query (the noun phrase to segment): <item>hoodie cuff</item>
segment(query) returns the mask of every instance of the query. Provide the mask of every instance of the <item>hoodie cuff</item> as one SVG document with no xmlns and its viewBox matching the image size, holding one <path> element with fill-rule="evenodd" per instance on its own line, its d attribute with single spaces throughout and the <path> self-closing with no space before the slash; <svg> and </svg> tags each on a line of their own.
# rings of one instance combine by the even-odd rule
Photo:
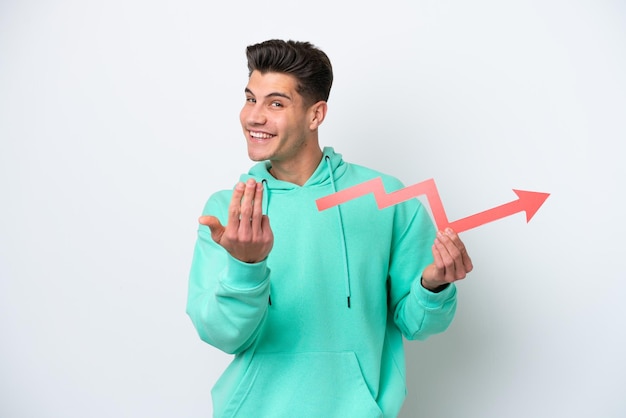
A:
<svg viewBox="0 0 626 418">
<path fill-rule="evenodd" d="M 229 255 L 225 273 L 226 273 L 222 279 L 223 284 L 233 289 L 240 290 L 252 290 L 257 288 L 263 284 L 269 277 L 269 270 L 266 260 L 256 263 L 245 263 Z"/>
<path fill-rule="evenodd" d="M 441 307 L 445 303 L 452 299 L 456 296 L 456 287 L 454 284 L 450 284 L 444 289 L 438 292 L 433 292 L 423 287 L 421 283 L 421 278 L 415 281 L 416 282 L 413 290 L 421 305 L 427 308 L 435 309 Z"/>
</svg>

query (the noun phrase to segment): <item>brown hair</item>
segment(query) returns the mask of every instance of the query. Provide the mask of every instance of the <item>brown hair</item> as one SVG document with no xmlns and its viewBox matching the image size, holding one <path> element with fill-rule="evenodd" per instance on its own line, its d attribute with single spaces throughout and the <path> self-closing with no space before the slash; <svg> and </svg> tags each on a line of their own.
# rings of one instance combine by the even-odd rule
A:
<svg viewBox="0 0 626 418">
<path fill-rule="evenodd" d="M 278 40 L 274 39 L 251 45 L 246 48 L 249 76 L 255 70 L 262 73 L 273 72 L 288 74 L 296 78 L 297 82 L 297 90 L 309 105 L 318 101 L 328 101 L 333 79 L 333 75 L 331 63 L 327 55 L 320 49 L 308 42 Z"/>
</svg>

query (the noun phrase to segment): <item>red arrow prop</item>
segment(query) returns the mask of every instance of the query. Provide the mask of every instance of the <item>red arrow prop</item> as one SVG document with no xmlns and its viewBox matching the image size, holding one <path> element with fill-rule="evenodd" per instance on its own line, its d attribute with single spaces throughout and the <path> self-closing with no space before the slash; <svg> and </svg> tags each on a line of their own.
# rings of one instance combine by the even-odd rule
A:
<svg viewBox="0 0 626 418">
<path fill-rule="evenodd" d="M 372 193 L 380 210 L 421 195 L 426 195 L 433 216 L 438 229 L 442 230 L 449 226 L 458 233 L 462 232 L 525 210 L 528 223 L 550 194 L 546 193 L 517 190 L 513 189 L 519 199 L 450 223 L 447 217 L 434 180 L 430 179 L 390 193 L 385 192 L 381 177 L 378 177 L 316 200 L 317 208 L 321 211 L 345 203 L 350 200 Z"/>
</svg>

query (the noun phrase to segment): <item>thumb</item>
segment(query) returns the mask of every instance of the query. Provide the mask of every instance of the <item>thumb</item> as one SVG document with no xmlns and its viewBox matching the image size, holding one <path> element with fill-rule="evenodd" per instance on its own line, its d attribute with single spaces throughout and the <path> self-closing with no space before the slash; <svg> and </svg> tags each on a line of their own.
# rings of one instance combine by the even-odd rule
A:
<svg viewBox="0 0 626 418">
<path fill-rule="evenodd" d="M 207 226 L 211 232 L 211 236 L 215 242 L 219 243 L 223 234 L 225 230 L 224 226 L 221 223 L 217 217 L 213 216 L 200 216 L 198 220 L 200 224 Z"/>
</svg>

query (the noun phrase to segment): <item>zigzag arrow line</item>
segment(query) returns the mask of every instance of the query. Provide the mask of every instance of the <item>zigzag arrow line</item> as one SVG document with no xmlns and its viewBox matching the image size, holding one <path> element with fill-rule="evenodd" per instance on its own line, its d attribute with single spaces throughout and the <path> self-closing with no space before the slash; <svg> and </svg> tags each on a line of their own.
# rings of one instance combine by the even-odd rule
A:
<svg viewBox="0 0 626 418">
<path fill-rule="evenodd" d="M 426 195 L 437 229 L 444 229 L 449 226 L 459 233 L 514 214 L 522 211 L 526 212 L 527 223 L 531 219 L 550 194 L 546 193 L 518 190 L 512 189 L 517 194 L 518 199 L 450 223 L 448 219 L 433 178 L 390 193 L 385 191 L 382 179 L 378 177 L 316 200 L 318 210 L 322 211 L 368 194 L 373 193 L 379 209 L 382 209 L 422 195 Z"/>
</svg>

